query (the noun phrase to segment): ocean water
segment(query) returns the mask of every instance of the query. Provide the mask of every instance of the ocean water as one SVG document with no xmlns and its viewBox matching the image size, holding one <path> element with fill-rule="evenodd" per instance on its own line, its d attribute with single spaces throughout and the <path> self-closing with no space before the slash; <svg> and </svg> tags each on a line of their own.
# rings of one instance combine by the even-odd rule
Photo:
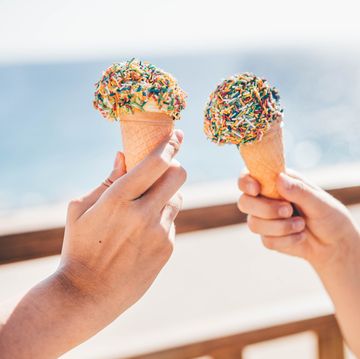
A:
<svg viewBox="0 0 360 359">
<path fill-rule="evenodd" d="M 202 132 L 203 108 L 209 94 L 220 80 L 236 72 L 250 71 L 265 77 L 280 90 L 282 104 L 285 108 L 285 134 L 286 156 L 288 166 L 301 170 L 344 162 L 360 161 L 360 60 L 358 55 L 344 52 L 312 50 L 299 51 L 287 50 L 272 52 L 232 52 L 177 56 L 165 55 L 149 57 L 145 59 L 174 74 L 188 94 L 188 106 L 177 126 L 185 131 L 185 141 L 178 157 L 188 172 L 188 183 L 192 183 L 236 177 L 241 172 L 243 165 L 235 146 L 218 147 L 207 140 Z M 109 174 L 115 153 L 121 146 L 119 125 L 106 122 L 92 107 L 94 84 L 99 78 L 103 70 L 112 62 L 128 59 L 120 57 L 97 62 L 36 64 L 0 66 L 0 210 L 5 210 L 67 200 L 74 196 L 78 196 L 100 183 Z"/>
</svg>

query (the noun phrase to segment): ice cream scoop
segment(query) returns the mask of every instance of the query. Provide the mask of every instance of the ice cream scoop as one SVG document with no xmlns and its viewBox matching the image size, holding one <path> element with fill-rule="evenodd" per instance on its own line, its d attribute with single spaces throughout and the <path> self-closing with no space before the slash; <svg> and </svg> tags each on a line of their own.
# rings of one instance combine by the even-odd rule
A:
<svg viewBox="0 0 360 359">
<path fill-rule="evenodd" d="M 115 63 L 105 70 L 101 78 L 96 84 L 94 106 L 107 120 L 120 122 L 127 170 L 131 169 L 146 156 L 161 142 L 167 137 L 170 137 L 174 126 L 174 120 L 180 119 L 180 113 L 186 106 L 186 93 L 182 90 L 173 76 L 149 63 L 132 58 L 129 62 Z"/>
<path fill-rule="evenodd" d="M 211 94 L 205 109 L 204 124 L 204 132 L 211 141 L 220 145 L 225 144 L 233 144 L 237 146 L 251 175 L 261 183 L 261 193 L 265 196 L 272 198 L 281 198 L 276 188 L 276 179 L 279 173 L 284 171 L 285 165 L 282 131 L 283 110 L 279 102 L 280 97 L 276 88 L 270 86 L 266 80 L 249 73 L 243 73 L 228 78 L 221 82 Z"/>
</svg>

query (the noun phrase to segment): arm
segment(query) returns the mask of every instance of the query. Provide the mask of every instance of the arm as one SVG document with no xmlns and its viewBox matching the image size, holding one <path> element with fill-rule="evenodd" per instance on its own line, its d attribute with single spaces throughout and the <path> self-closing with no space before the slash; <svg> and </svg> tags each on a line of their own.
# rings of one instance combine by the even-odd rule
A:
<svg viewBox="0 0 360 359">
<path fill-rule="evenodd" d="M 88 195 L 78 200 L 72 201 L 69 206 L 60 266 L 55 273 L 32 289 L 26 294 L 3 322 L 0 332 L 0 358 L 54 358 L 59 356 L 92 336 L 107 325 L 139 299 L 150 286 L 171 255 L 175 231 L 173 222 L 181 205 L 181 197 L 176 193 L 185 180 L 186 174 L 181 166 L 171 161 L 182 142 L 182 133 L 175 132 L 172 139 L 163 143 L 141 163 L 125 175 L 123 156 L 118 154 L 115 169 L 110 177 L 114 183 L 108 188 L 104 183 Z"/>
<path fill-rule="evenodd" d="M 273 200 L 259 196 L 261 186 L 248 174 L 239 179 L 239 187 L 244 193 L 240 198 L 238 205 L 240 210 L 248 214 L 248 226 L 254 232 L 260 234 L 264 245 L 270 249 L 306 259 L 316 271 L 333 301 L 339 323 L 348 344 L 355 354 L 360 357 L 360 233 L 347 209 L 337 200 L 318 187 L 302 179 L 296 174 L 287 175 L 281 174 L 278 180 L 277 187 L 284 200 Z M 290 203 L 294 203 L 301 213 L 301 217 L 297 216 L 292 217 L 293 210 Z"/>
</svg>

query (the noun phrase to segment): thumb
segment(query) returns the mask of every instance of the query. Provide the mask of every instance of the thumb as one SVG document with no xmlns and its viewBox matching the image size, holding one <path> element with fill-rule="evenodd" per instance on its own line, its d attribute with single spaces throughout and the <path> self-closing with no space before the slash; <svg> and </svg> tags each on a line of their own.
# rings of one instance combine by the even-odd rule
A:
<svg viewBox="0 0 360 359">
<path fill-rule="evenodd" d="M 322 214 L 326 206 L 324 199 L 325 192 L 316 188 L 311 186 L 300 179 L 291 177 L 285 173 L 281 173 L 278 178 L 277 183 L 277 188 L 279 193 L 282 197 L 290 202 L 295 204 L 306 216 L 311 217 L 317 217 Z"/>
<path fill-rule="evenodd" d="M 125 162 L 124 154 L 121 152 L 117 152 L 112 172 L 110 174 L 104 182 L 96 188 L 86 195 L 76 200 L 71 201 L 69 206 L 68 211 L 69 218 L 76 220 L 81 216 L 91 207 L 95 204 L 100 197 L 107 189 L 115 181 L 126 173 Z"/>
</svg>

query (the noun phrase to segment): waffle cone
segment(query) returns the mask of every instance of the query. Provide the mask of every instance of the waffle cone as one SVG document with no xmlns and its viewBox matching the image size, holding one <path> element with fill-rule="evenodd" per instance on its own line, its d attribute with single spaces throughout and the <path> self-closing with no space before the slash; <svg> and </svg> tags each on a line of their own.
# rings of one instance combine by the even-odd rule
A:
<svg viewBox="0 0 360 359">
<path fill-rule="evenodd" d="M 150 112 L 134 111 L 133 114 L 122 115 L 120 121 L 123 144 L 127 172 L 134 167 L 141 161 L 156 147 L 165 139 L 171 136 L 174 126 L 172 118 L 164 113 L 160 112 Z"/>
<path fill-rule="evenodd" d="M 284 150 L 281 122 L 279 119 L 263 137 L 262 140 L 254 143 L 240 145 L 240 153 L 252 177 L 258 180 L 261 185 L 261 194 L 267 197 L 277 199 L 281 198 L 276 188 L 276 181 L 279 174 L 284 171 L 285 167 Z"/>
</svg>

